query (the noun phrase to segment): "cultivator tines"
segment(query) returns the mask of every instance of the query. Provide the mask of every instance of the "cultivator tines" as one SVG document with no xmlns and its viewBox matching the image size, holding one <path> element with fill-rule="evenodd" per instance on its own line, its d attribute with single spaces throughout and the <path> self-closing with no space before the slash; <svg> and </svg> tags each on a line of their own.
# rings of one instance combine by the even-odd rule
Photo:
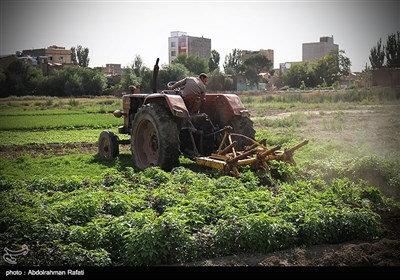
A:
<svg viewBox="0 0 400 280">
<path fill-rule="evenodd" d="M 228 128 L 225 130 L 223 138 L 216 153 L 212 153 L 209 157 L 197 157 L 196 162 L 197 164 L 214 168 L 222 171 L 226 174 L 232 175 L 235 177 L 240 177 L 239 168 L 241 166 L 249 166 L 253 169 L 259 169 L 268 170 L 268 161 L 273 160 L 284 161 L 290 164 L 295 164 L 293 157 L 294 151 L 300 148 L 308 143 L 308 140 L 305 140 L 291 148 L 285 149 L 284 151 L 278 150 L 282 147 L 280 145 L 270 148 L 266 148 L 266 140 L 264 139 L 258 142 L 242 134 L 232 133 L 232 129 Z M 253 143 L 249 146 L 246 146 L 244 150 L 240 151 L 237 149 L 238 141 L 233 141 L 231 137 L 240 138 L 245 138 L 248 142 Z"/>
</svg>

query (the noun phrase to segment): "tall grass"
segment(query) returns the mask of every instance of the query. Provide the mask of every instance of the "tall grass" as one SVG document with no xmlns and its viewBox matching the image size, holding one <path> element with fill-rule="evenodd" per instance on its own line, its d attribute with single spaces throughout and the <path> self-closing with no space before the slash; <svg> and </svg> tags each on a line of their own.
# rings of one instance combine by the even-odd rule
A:
<svg viewBox="0 0 400 280">
<path fill-rule="evenodd" d="M 393 103 L 398 104 L 400 101 L 400 89 L 355 89 L 353 90 L 330 92 L 322 92 L 317 91 L 313 92 L 296 92 L 272 93 L 267 93 L 263 95 L 259 95 L 251 96 L 247 95 L 242 98 L 242 102 L 249 107 L 253 107 L 266 106 L 263 104 L 279 103 L 302 104 L 302 106 L 306 106 L 308 104 L 317 104 L 330 103 L 328 104 L 343 103 L 371 104 L 382 104 Z"/>
</svg>

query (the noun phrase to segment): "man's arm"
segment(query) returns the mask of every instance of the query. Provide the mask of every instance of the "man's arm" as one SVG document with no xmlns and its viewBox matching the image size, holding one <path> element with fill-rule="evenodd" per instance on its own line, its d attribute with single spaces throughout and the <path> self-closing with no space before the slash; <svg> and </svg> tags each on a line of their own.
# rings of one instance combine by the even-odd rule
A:
<svg viewBox="0 0 400 280">
<path fill-rule="evenodd" d="M 171 89 L 174 89 L 178 87 L 180 87 L 186 84 L 186 82 L 187 78 L 185 78 L 177 82 L 173 85 L 169 88 Z"/>
</svg>

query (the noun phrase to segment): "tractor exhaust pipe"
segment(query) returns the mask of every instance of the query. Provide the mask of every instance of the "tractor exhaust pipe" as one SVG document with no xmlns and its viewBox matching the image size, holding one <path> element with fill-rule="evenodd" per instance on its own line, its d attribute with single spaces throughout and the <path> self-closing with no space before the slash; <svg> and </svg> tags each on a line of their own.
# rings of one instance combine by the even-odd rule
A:
<svg viewBox="0 0 400 280">
<path fill-rule="evenodd" d="M 159 59 L 158 57 L 154 66 L 153 72 L 152 83 L 152 87 L 153 93 L 157 93 L 157 80 L 159 69 L 158 62 L 159 64 Z"/>
</svg>

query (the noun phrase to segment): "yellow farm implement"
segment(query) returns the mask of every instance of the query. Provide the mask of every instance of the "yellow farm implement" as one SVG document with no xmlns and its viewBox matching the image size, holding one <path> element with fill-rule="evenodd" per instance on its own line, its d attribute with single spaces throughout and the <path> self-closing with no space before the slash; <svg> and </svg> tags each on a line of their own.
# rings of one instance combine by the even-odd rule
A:
<svg viewBox="0 0 400 280">
<path fill-rule="evenodd" d="M 298 144 L 290 148 L 288 148 L 282 151 L 280 145 L 277 145 L 271 148 L 266 147 L 266 138 L 258 142 L 242 134 L 233 133 L 232 129 L 226 129 L 222 140 L 216 153 L 213 153 L 209 156 L 199 157 L 195 158 L 196 163 L 200 165 L 209 167 L 223 171 L 226 175 L 231 175 L 235 177 L 240 177 L 239 166 L 249 166 L 253 169 L 259 169 L 268 170 L 268 162 L 272 160 L 283 161 L 293 165 L 296 165 L 293 155 L 295 151 L 308 143 L 308 140 L 304 140 Z M 248 141 L 252 143 L 249 147 L 247 145 L 243 151 L 238 151 L 236 147 L 238 142 L 231 139 L 237 137 L 244 137 Z"/>
</svg>

